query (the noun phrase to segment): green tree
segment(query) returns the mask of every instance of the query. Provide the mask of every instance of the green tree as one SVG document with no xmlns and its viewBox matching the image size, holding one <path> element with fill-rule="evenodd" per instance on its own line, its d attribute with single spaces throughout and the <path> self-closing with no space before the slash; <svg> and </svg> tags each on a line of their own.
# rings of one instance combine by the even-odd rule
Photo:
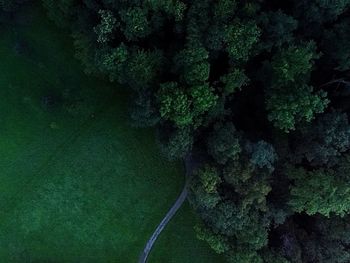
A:
<svg viewBox="0 0 350 263">
<path fill-rule="evenodd" d="M 270 91 L 266 103 L 267 110 L 269 111 L 268 116 L 269 121 L 273 122 L 274 126 L 286 132 L 288 132 L 295 129 L 296 124 L 304 121 L 309 122 L 314 119 L 315 114 L 322 113 L 328 105 L 329 101 L 326 96 L 326 93 L 322 91 L 314 92 L 312 87 L 304 84 L 297 83 L 292 85 Z"/>
<path fill-rule="evenodd" d="M 338 23 L 331 27 L 333 28 L 324 31 L 324 37 L 322 42 L 322 46 L 324 53 L 328 56 L 324 59 L 329 63 L 336 64 L 336 69 L 340 71 L 345 71 L 350 69 L 350 25 L 349 27 L 350 22 L 348 18 Z"/>
<path fill-rule="evenodd" d="M 82 64 L 84 68 L 84 72 L 87 74 L 97 74 L 99 65 L 96 65 L 96 60 L 94 59 L 95 47 L 92 42 L 90 38 L 84 34 L 76 32 L 75 31 L 72 35 L 73 39 L 73 42 L 75 50 L 75 56 Z"/>
<path fill-rule="evenodd" d="M 298 164 L 305 158 L 310 164 L 315 166 L 326 165 L 330 166 L 334 164 L 339 156 L 350 148 L 350 126 L 348 120 L 347 114 L 338 112 L 332 112 L 321 115 L 315 122 L 302 127 L 294 140 L 295 142 L 293 146 L 294 150 L 292 157 Z"/>
<path fill-rule="evenodd" d="M 216 124 L 213 131 L 211 135 L 208 139 L 208 151 L 211 155 L 218 163 L 223 164 L 227 163 L 230 160 L 237 160 L 241 151 L 240 140 L 240 135 L 237 131 L 233 124 L 228 122 L 229 123 L 220 123 Z"/>
<path fill-rule="evenodd" d="M 157 12 L 163 11 L 170 15 L 174 16 L 174 17 L 176 21 L 180 21 L 183 19 L 185 10 L 186 10 L 186 5 L 183 1 L 175 0 L 161 0 L 163 1 L 155 0 L 148 0 L 144 3 L 153 11 L 159 11 Z"/>
<path fill-rule="evenodd" d="M 131 108 L 131 112 L 130 116 L 133 121 L 133 125 L 137 127 L 151 127 L 156 125 L 160 120 L 160 115 L 157 108 L 155 104 L 155 102 L 150 91 L 140 91 L 135 95 L 136 97 L 137 98 L 133 99 L 133 103 Z"/>
<path fill-rule="evenodd" d="M 116 27 L 117 21 L 112 12 L 108 10 L 99 10 L 99 14 L 101 18 L 101 22 L 95 28 L 94 26 L 94 30 L 97 35 L 97 41 L 101 43 L 106 43 L 111 37 L 113 33 L 114 28 Z"/>
<path fill-rule="evenodd" d="M 192 124 L 196 127 L 199 123 L 199 119 L 194 120 L 195 117 L 199 117 L 204 113 L 208 111 L 213 107 L 214 107 L 218 98 L 214 93 L 213 89 L 207 84 L 193 86 L 186 92 L 185 88 L 180 88 L 176 82 L 162 83 L 160 89 L 158 92 L 157 97 L 160 104 L 160 114 L 164 119 L 173 121 L 176 125 L 180 127 Z"/>
<path fill-rule="evenodd" d="M 350 4 L 349 0 L 330 1 L 326 0 L 315 0 L 311 1 L 305 0 L 300 1 L 294 1 L 294 11 L 295 15 L 301 22 L 302 28 L 307 34 L 312 36 L 320 34 L 322 29 L 323 24 L 331 22 L 337 19 L 337 17 L 347 10 Z M 313 24 L 312 25 L 313 30 L 307 25 Z"/>
<path fill-rule="evenodd" d="M 228 240 L 222 235 L 213 233 L 210 229 L 202 224 L 199 224 L 194 227 L 198 239 L 205 241 L 209 244 L 209 245 L 216 253 L 221 254 L 229 250 L 230 246 Z"/>
<path fill-rule="evenodd" d="M 287 132 L 294 129 L 297 122 L 304 121 L 309 122 L 314 118 L 315 114 L 323 112 L 329 102 L 324 91 L 313 92 L 313 87 L 306 83 L 311 72 L 315 59 L 319 57 L 315 50 L 315 43 L 311 42 L 303 46 L 293 46 L 282 50 L 273 57 L 271 62 L 272 74 L 272 79 L 271 86 L 267 92 L 267 96 L 266 101 L 268 113 L 268 119 L 273 122 L 274 126 Z"/>
<path fill-rule="evenodd" d="M 156 85 L 158 76 L 162 70 L 162 66 L 164 58 L 162 52 L 158 50 L 148 51 L 141 49 L 133 50 L 128 54 L 130 54 L 126 60 L 125 69 L 123 72 L 125 72 L 125 76 L 120 76 L 123 80 L 122 83 L 127 85 L 136 90 L 145 89 L 152 87 Z M 122 53 L 116 53 L 124 58 L 124 52 L 125 52 L 123 47 L 119 47 L 117 51 Z M 122 48 L 122 50 L 119 49 Z"/>
<path fill-rule="evenodd" d="M 78 2 L 77 0 L 42 0 L 42 2 L 44 6 L 48 12 L 48 15 L 58 26 L 63 27 L 69 27 L 72 23 L 73 20 L 76 15 L 77 6 Z M 8 1 L 11 2 L 13 1 Z"/>
<path fill-rule="evenodd" d="M 346 182 L 348 181 L 336 174 L 338 170 L 328 169 L 329 170 L 320 169 L 309 171 L 302 168 L 289 167 L 286 172 L 288 177 L 293 181 L 290 190 L 291 195 L 289 203 L 295 212 L 301 212 L 305 211 L 308 215 L 312 215 L 319 213 L 325 216 L 329 217 L 331 213 L 338 215 L 343 216 L 350 211 L 350 188 Z M 343 160 L 340 165 L 346 165 L 349 160 Z"/>
<path fill-rule="evenodd" d="M 233 191 L 239 195 L 239 199 L 243 208 L 246 208 L 252 206 L 263 211 L 266 211 L 266 198 L 267 194 L 271 191 L 271 187 L 269 181 L 269 173 L 265 171 L 255 171 L 253 166 L 252 166 L 246 161 L 240 159 L 239 161 L 231 162 L 224 167 L 223 174 L 226 182 L 233 187 Z"/>
<path fill-rule="evenodd" d="M 77 57 L 82 63 L 87 73 L 116 82 L 113 86 L 132 90 L 131 117 L 137 126 L 157 126 L 158 138 L 162 152 L 171 160 L 184 158 L 192 149 L 202 163 L 190 178 L 189 199 L 204 224 L 197 230 L 199 238 L 206 240 L 215 251 L 222 254 L 231 262 L 285 262 L 284 257 L 294 263 L 309 262 L 349 262 L 348 243 L 337 219 L 350 213 L 348 181 L 350 165 L 348 120 L 346 114 L 331 112 L 321 115 L 329 104 L 336 109 L 342 108 L 339 102 L 348 100 L 332 90 L 348 89 L 344 83 L 338 86 L 322 84 L 334 78 L 346 80 L 349 67 L 349 0 L 330 1 L 324 0 L 259 1 L 215 0 L 130 0 L 81 0 L 42 0 L 51 18 L 72 32 Z M 321 219 L 320 214 L 335 221 L 334 228 Z M 4 1 L 0 3 L 15 3 L 22 0 Z"/>
<path fill-rule="evenodd" d="M 205 83 L 207 84 L 192 86 L 190 89 L 190 94 L 193 107 L 193 115 L 198 116 L 206 112 L 207 112 L 215 106 L 218 99 L 218 96 L 214 94 L 214 89 L 209 86 L 209 84 Z"/>
<path fill-rule="evenodd" d="M 125 10 L 122 10 L 119 12 L 122 23 L 121 24 L 121 28 L 125 36 L 128 40 L 136 40 L 140 38 L 144 38 L 145 37 L 151 33 L 151 28 L 149 24 L 148 17 L 147 10 L 139 7 L 131 7 Z"/>
<path fill-rule="evenodd" d="M 281 254 L 288 258 L 290 262 L 296 263 L 309 262 L 340 263 L 345 263 L 350 261 L 350 254 L 348 250 L 349 240 L 349 217 L 340 218 L 336 216 L 331 218 L 327 218 L 323 216 L 318 215 L 306 220 L 311 221 L 306 224 L 299 224 L 295 221 L 290 220 L 283 228 L 285 232 L 281 237 L 282 240 L 280 248 L 275 253 Z"/>
<path fill-rule="evenodd" d="M 281 51 L 274 55 L 271 62 L 273 78 L 273 83 L 276 85 L 285 85 L 291 82 L 296 82 L 304 78 L 307 78 L 311 71 L 314 64 L 314 60 L 319 58 L 320 56 L 316 51 L 316 46 L 314 42 L 310 42 L 302 46 L 291 46 L 287 48 L 282 49 Z"/>
<path fill-rule="evenodd" d="M 161 149 L 163 153 L 168 159 L 173 160 L 184 158 L 188 152 L 192 149 L 193 141 L 193 136 L 191 132 L 191 129 L 187 127 L 183 127 L 185 128 L 176 128 L 167 134 L 166 138 L 161 138 L 160 141 Z M 164 133 L 163 136 L 161 137 L 164 137 Z"/>
<path fill-rule="evenodd" d="M 266 168 L 267 170 L 272 172 L 274 169 L 274 163 L 277 159 L 277 155 L 272 145 L 262 140 L 255 143 L 247 143 L 246 147 L 246 151 L 251 155 L 250 159 L 250 163 L 254 168 L 255 169 L 261 169 Z"/>
<path fill-rule="evenodd" d="M 207 81 L 209 77 L 210 67 L 208 60 L 209 53 L 200 43 L 196 42 L 189 42 L 186 48 L 182 50 L 175 56 L 174 61 L 175 65 L 174 70 L 179 74 L 181 79 L 185 83 L 190 86 L 195 85 L 202 84 Z"/>
<path fill-rule="evenodd" d="M 260 34 L 260 30 L 254 21 L 249 21 L 244 23 L 240 22 L 233 23 L 226 28 L 225 38 L 225 42 L 227 45 L 226 49 L 230 57 L 235 61 L 244 61 L 248 60 L 251 51 L 253 47 L 258 41 Z"/>
<path fill-rule="evenodd" d="M 173 82 L 166 83 L 162 84 L 157 96 L 160 104 L 160 113 L 163 118 L 173 121 L 179 127 L 188 125 L 192 122 L 193 116 L 191 112 L 191 103 L 190 99 L 186 93 L 179 87 L 177 83 Z"/>
<path fill-rule="evenodd" d="M 215 207 L 221 200 L 218 190 L 218 186 L 222 181 L 216 168 L 207 164 L 196 171 L 195 172 L 190 181 L 190 191 L 192 195 L 192 199 L 196 207 L 203 207 L 207 209 Z"/>
<path fill-rule="evenodd" d="M 205 165 L 205 166 L 198 170 L 196 174 L 197 174 L 204 190 L 208 193 L 212 193 L 217 192 L 218 183 L 219 185 L 221 182 L 218 172 L 216 168 L 208 165 Z"/>
<path fill-rule="evenodd" d="M 278 252 L 272 249 L 265 249 L 261 254 L 262 259 L 263 257 L 263 262 L 268 263 L 289 263 L 289 261 Z"/>
<path fill-rule="evenodd" d="M 211 9 L 213 13 L 213 17 L 210 25 L 208 25 L 208 30 L 207 28 L 205 43 L 208 49 L 218 51 L 223 50 L 224 48 L 226 36 L 227 31 L 222 29 L 227 29 L 229 24 L 231 24 L 232 19 L 234 16 L 238 8 L 238 3 L 234 0 L 221 0 L 213 2 Z"/>
<path fill-rule="evenodd" d="M 256 250 L 250 248 L 245 246 L 236 246 L 231 250 L 227 253 L 226 257 L 228 262 L 231 263 L 247 263 L 245 262 L 254 263 L 263 263 L 262 259 L 259 255 Z"/>
<path fill-rule="evenodd" d="M 226 200 L 217 204 L 214 209 L 207 210 L 203 217 L 205 221 L 215 232 L 234 239 L 237 243 L 248 246 L 252 249 L 258 250 L 266 245 L 268 240 L 266 223 L 261 216 L 259 211 L 249 208 L 245 209 L 231 201 Z"/>
<path fill-rule="evenodd" d="M 274 47 L 276 48 L 280 48 L 285 45 L 294 42 L 294 38 L 293 31 L 297 30 L 298 21 L 291 16 L 284 13 L 280 10 L 276 11 L 262 13 L 259 19 L 259 26 L 263 29 L 261 37 L 262 41 L 259 42 L 260 47 L 269 51 Z"/>
<path fill-rule="evenodd" d="M 213 12 L 214 13 L 213 18 L 214 21 L 218 21 L 227 22 L 231 19 L 232 19 L 235 14 L 237 7 L 238 4 L 236 0 L 219 0 L 214 3 Z"/>
<path fill-rule="evenodd" d="M 99 70 L 102 74 L 106 74 L 111 82 L 116 81 L 123 84 L 124 79 L 126 64 L 129 57 L 129 52 L 125 44 L 121 43 L 117 48 L 106 48 L 97 50 L 95 57 L 96 64 Z"/>
<path fill-rule="evenodd" d="M 220 81 L 222 82 L 223 86 L 223 94 L 228 95 L 240 90 L 243 86 L 245 86 L 249 83 L 249 79 L 246 75 L 243 70 L 239 69 L 235 69 L 230 72 L 222 76 L 221 75 Z"/>
<path fill-rule="evenodd" d="M 315 239 L 310 243 L 314 245 L 317 253 L 315 253 L 317 261 L 329 263 L 333 262 L 338 263 L 342 263 L 349 262 L 350 258 L 350 253 L 348 249 L 350 242 L 349 236 L 350 232 L 349 216 L 342 218 L 339 217 L 327 218 L 319 216 L 315 219 L 314 235 Z"/>
</svg>

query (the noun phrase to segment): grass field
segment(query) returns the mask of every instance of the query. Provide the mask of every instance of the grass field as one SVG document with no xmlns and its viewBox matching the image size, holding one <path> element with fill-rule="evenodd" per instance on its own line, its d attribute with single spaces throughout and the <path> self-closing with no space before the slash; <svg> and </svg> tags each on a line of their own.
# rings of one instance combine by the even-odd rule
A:
<svg viewBox="0 0 350 263">
<path fill-rule="evenodd" d="M 40 7 L 26 10 L 19 24 L 1 25 L 0 50 L 0 257 L 3 263 L 32 262 L 38 263 L 89 262 L 136 262 L 145 242 L 182 189 L 183 181 L 181 165 L 165 161 L 160 155 L 154 140 L 153 130 L 131 128 L 129 124 L 127 110 L 127 93 L 107 83 L 85 76 L 80 65 L 74 58 L 69 35 L 59 30 L 47 19 Z M 219 262 L 219 258 L 208 249 L 207 245 L 195 239 L 193 228 L 195 217 L 186 205 L 163 234 L 150 258 L 151 263 L 165 262 L 194 263 Z"/>
</svg>

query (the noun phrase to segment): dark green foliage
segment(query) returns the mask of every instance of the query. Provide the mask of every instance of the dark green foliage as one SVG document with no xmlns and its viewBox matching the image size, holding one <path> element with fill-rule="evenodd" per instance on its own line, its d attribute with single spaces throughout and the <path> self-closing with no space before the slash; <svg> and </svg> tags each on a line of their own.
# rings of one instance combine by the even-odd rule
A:
<svg viewBox="0 0 350 263">
<path fill-rule="evenodd" d="M 1 9 L 7 12 L 12 12 L 16 10 L 19 6 L 29 0 L 0 0 L 0 9 Z"/>
<path fill-rule="evenodd" d="M 349 216 L 343 218 L 335 217 L 331 219 L 327 219 L 323 217 L 317 217 L 315 224 L 317 231 L 322 234 L 322 239 L 324 239 L 328 247 L 325 251 L 321 252 L 321 254 L 329 255 L 329 262 L 334 259 L 334 262 L 345 262 L 350 260 L 350 254 L 347 248 L 350 244 L 349 233 L 350 229 Z"/>
<path fill-rule="evenodd" d="M 214 4 L 213 10 L 214 16 L 213 14 L 214 20 L 215 21 L 219 21 L 226 22 L 233 17 L 237 8 L 237 4 L 238 4 L 236 0 L 220 0 L 215 3 Z"/>
<path fill-rule="evenodd" d="M 236 229 L 242 230 L 246 222 L 241 219 L 244 218 L 245 220 L 246 213 L 240 213 L 239 209 L 234 203 L 230 202 L 224 202 L 226 203 L 221 203 L 217 206 L 215 210 L 212 210 L 210 214 L 208 214 L 208 218 L 207 220 L 211 226 L 222 234 L 232 237 L 236 233 Z"/>
<path fill-rule="evenodd" d="M 167 137 L 169 138 L 166 138 L 160 141 L 161 145 L 161 149 L 165 156 L 169 158 L 171 160 L 175 160 L 180 158 L 184 158 L 188 152 L 192 149 L 193 141 L 193 139 L 190 128 L 186 127 L 184 128 L 180 128 L 173 130 Z"/>
<path fill-rule="evenodd" d="M 179 127 L 188 125 L 192 122 L 193 116 L 191 113 L 191 103 L 190 99 L 184 91 L 179 87 L 177 83 L 172 82 L 162 84 L 157 97 L 160 105 L 160 113 L 163 118 L 169 120 L 173 121 Z"/>
<path fill-rule="evenodd" d="M 350 208 L 350 187 L 347 183 L 349 179 L 348 175 L 350 166 L 349 163 L 350 159 L 347 157 L 341 160 L 338 167 L 326 170 L 322 169 L 319 169 L 311 171 L 307 171 L 302 168 L 298 168 L 288 167 L 287 172 L 287 176 L 293 181 L 293 185 L 291 187 L 291 195 L 289 203 L 294 210 L 294 211 L 299 212 L 305 211 L 307 214 L 312 215 L 319 213 L 325 216 L 329 217 L 331 213 L 335 213 L 337 215 L 343 216 L 349 212 Z"/>
<path fill-rule="evenodd" d="M 295 7 L 296 15 L 305 25 L 306 28 L 306 20 L 309 24 L 314 22 L 313 26 L 317 28 L 315 29 L 320 29 L 321 24 L 328 22 L 333 21 L 342 13 L 347 10 L 350 4 L 349 0 L 330 1 L 328 0 L 313 0 L 311 1 L 304 0 L 300 1 L 295 1 Z M 313 32 L 317 34 L 321 32 Z M 310 28 L 307 32 L 309 33 Z"/>
<path fill-rule="evenodd" d="M 197 44 L 190 43 L 188 47 L 180 52 L 175 57 L 175 64 L 176 70 L 183 80 L 187 85 L 195 85 L 207 81 L 209 77 L 210 65 L 208 62 L 208 53 L 205 48 Z"/>
<path fill-rule="evenodd" d="M 70 24 L 74 16 L 76 11 L 75 7 L 78 1 L 76 0 L 42 0 L 43 6 L 47 9 L 49 17 L 59 26 L 63 27 L 67 27 L 71 25 Z"/>
<path fill-rule="evenodd" d="M 219 123 L 214 127 L 214 131 L 208 139 L 208 151 L 218 163 L 223 164 L 227 163 L 230 160 L 237 160 L 241 151 L 240 140 L 240 136 L 232 123 L 227 123 L 225 124 Z"/>
<path fill-rule="evenodd" d="M 313 92 L 313 87 L 308 85 L 307 82 L 315 59 L 319 57 L 315 50 L 315 44 L 311 42 L 303 46 L 292 46 L 277 53 L 272 59 L 271 65 L 272 69 L 272 81 L 270 90 L 267 93 L 267 108 L 270 112 L 268 115 L 269 120 L 273 122 L 274 126 L 287 132 L 294 129 L 297 122 L 304 121 L 309 122 L 313 119 L 315 114 L 323 112 L 329 102 L 326 98 L 326 93 L 323 91 Z"/>
<path fill-rule="evenodd" d="M 77 59 L 81 61 L 81 62 L 84 67 L 84 72 L 87 74 L 96 74 L 98 70 L 97 68 L 101 66 L 98 64 L 102 62 L 97 62 L 95 65 L 94 50 L 94 45 L 92 44 L 87 36 L 81 33 L 74 33 L 72 34 L 73 42 L 76 53 L 75 55 Z M 104 73 L 108 75 L 108 72 Z"/>
<path fill-rule="evenodd" d="M 249 79 L 242 70 L 236 69 L 232 70 L 234 71 L 227 73 L 229 74 L 223 75 L 220 79 L 220 80 L 223 84 L 223 91 L 225 95 L 227 95 L 235 92 L 240 90 L 241 88 L 249 83 Z"/>
<path fill-rule="evenodd" d="M 263 251 L 261 257 L 262 255 L 263 261 L 263 262 L 268 263 L 287 263 L 291 262 L 289 261 L 279 253 L 278 252 L 273 250 L 270 250 L 266 249 L 268 250 Z"/>
<path fill-rule="evenodd" d="M 198 239 L 202 240 L 207 242 L 212 249 L 217 253 L 220 254 L 229 250 L 230 248 L 229 243 L 228 245 L 228 240 L 223 236 L 222 235 L 213 233 L 212 231 L 203 225 L 195 225 L 195 230 L 197 234 Z"/>
<path fill-rule="evenodd" d="M 240 195 L 241 205 L 244 209 L 248 206 L 253 206 L 258 209 L 266 211 L 266 198 L 267 194 L 272 190 L 268 181 L 269 177 L 269 173 L 265 171 L 255 171 L 253 167 L 248 163 L 240 162 L 236 161 L 227 165 L 223 171 L 224 175 L 225 181 L 232 186 L 235 192 Z"/>
<path fill-rule="evenodd" d="M 244 61 L 248 60 L 249 55 L 253 47 L 258 41 L 260 34 L 260 30 L 254 22 L 249 21 L 245 23 L 238 22 L 228 26 L 226 29 L 224 40 L 227 45 L 226 49 L 230 57 L 235 61 Z"/>
<path fill-rule="evenodd" d="M 263 261 L 262 259 L 255 250 L 242 246 L 237 246 L 228 253 L 226 257 L 228 262 L 231 263 L 244 263 L 248 262 L 253 263 L 263 263 Z"/>
<path fill-rule="evenodd" d="M 265 168 L 270 171 L 273 171 L 274 169 L 273 165 L 277 158 L 277 156 L 274 149 L 272 145 L 264 141 L 260 141 L 255 144 L 250 143 L 246 145 L 247 150 L 251 155 L 250 164 L 256 169 L 260 169 Z"/>
<path fill-rule="evenodd" d="M 257 249 L 261 248 L 267 244 L 267 230 L 264 225 L 264 223 L 256 210 L 242 209 L 237 205 L 230 201 L 226 201 L 218 204 L 215 208 L 208 211 L 205 217 L 206 222 L 214 229 L 221 234 L 232 238 L 236 238 L 238 243 L 247 245 L 253 249 Z"/>
<path fill-rule="evenodd" d="M 336 65 L 336 69 L 342 71 L 349 70 L 350 68 L 350 23 L 349 19 L 347 19 L 337 24 L 331 29 L 325 31 L 324 36 L 325 36 L 322 45 L 329 56 L 325 59 L 329 59 L 329 63 L 333 63 Z"/>
<path fill-rule="evenodd" d="M 294 39 L 293 32 L 297 28 L 298 22 L 291 16 L 287 15 L 280 10 L 275 12 L 271 12 L 263 13 L 261 17 L 260 16 L 260 21 L 259 25 L 264 29 L 261 37 L 263 41 L 260 42 L 261 48 L 267 49 L 269 52 L 273 47 L 280 48 L 284 45 L 293 42 Z"/>
<path fill-rule="evenodd" d="M 313 94 L 313 88 L 305 84 L 299 83 L 288 85 L 275 90 L 267 99 L 267 108 L 270 112 L 268 118 L 274 125 L 276 127 L 286 132 L 291 130 L 295 130 L 295 125 L 299 122 L 304 121 L 309 122 L 313 119 L 315 115 L 324 111 L 329 101 L 326 97 L 326 93 L 321 91 Z"/>
<path fill-rule="evenodd" d="M 218 187 L 221 182 L 221 178 L 219 177 L 218 170 L 214 167 L 207 165 L 196 171 L 195 175 L 191 179 L 191 189 L 196 203 L 206 208 L 213 208 L 217 205 L 220 200 L 220 197 L 218 191 Z"/>
<path fill-rule="evenodd" d="M 137 94 L 137 97 L 133 100 L 133 104 L 131 108 L 131 114 L 130 114 L 133 121 L 133 124 L 138 127 L 150 127 L 156 125 L 160 120 L 160 116 L 155 105 L 153 105 L 153 102 L 151 97 L 152 95 L 148 92 L 142 91 Z"/>
<path fill-rule="evenodd" d="M 124 82 L 124 78 L 125 72 L 124 71 L 125 65 L 129 55 L 129 52 L 126 46 L 122 43 L 117 47 L 112 49 L 108 48 L 104 49 L 101 49 L 96 52 L 96 64 L 100 72 L 102 72 L 108 76 L 110 81 L 116 81 L 116 80 L 120 83 Z"/>
<path fill-rule="evenodd" d="M 263 211 L 266 211 L 266 197 L 271 190 L 270 182 L 269 182 L 271 173 L 274 169 L 274 163 L 276 159 L 276 155 L 272 146 L 264 141 L 260 141 L 259 143 L 253 144 L 249 142 L 246 143 L 244 150 L 238 159 L 227 164 L 223 169 L 223 176 L 226 182 L 233 187 L 233 191 L 240 196 L 242 209 L 252 206 L 256 209 Z"/>
<path fill-rule="evenodd" d="M 221 180 L 218 174 L 218 172 L 215 168 L 208 165 L 207 165 L 200 169 L 201 170 L 197 171 L 197 175 L 199 178 L 204 190 L 208 193 L 212 193 L 217 192 L 217 187 L 219 183 L 220 185 Z"/>
<path fill-rule="evenodd" d="M 271 64 L 273 72 L 273 85 L 286 85 L 290 83 L 294 83 L 307 78 L 310 73 L 314 63 L 315 59 L 319 58 L 319 54 L 316 53 L 316 47 L 314 42 L 310 42 L 302 46 L 291 46 L 285 49 L 283 49 L 274 56 L 273 56 Z"/>
<path fill-rule="evenodd" d="M 212 166 L 205 166 L 193 175 L 190 183 L 191 187 L 190 200 L 193 204 L 213 233 L 220 234 L 221 240 L 224 239 L 229 246 L 225 254 L 230 262 L 245 262 L 245 260 L 262 260 L 256 251 L 267 244 L 267 222 L 262 215 L 262 212 L 266 211 L 266 196 L 271 190 L 269 180 L 276 156 L 273 147 L 268 143 L 261 141 L 255 144 L 247 142 L 245 147 L 242 147 L 244 140 L 236 130 L 232 124 L 228 123 L 224 126 L 218 123 L 215 128 L 217 137 L 211 137 L 208 146 L 217 162 L 225 165 L 221 165 L 215 168 Z M 210 236 L 211 238 L 204 239 L 212 246 L 214 237 Z M 229 148 L 221 147 L 232 145 L 235 147 Z M 229 186 L 232 192 L 227 192 Z"/>
<path fill-rule="evenodd" d="M 205 84 L 192 86 L 190 90 L 190 94 L 192 102 L 194 115 L 197 116 L 209 111 L 216 105 L 216 102 L 218 98 L 218 96 L 214 94 L 214 89 L 212 89 L 206 82 Z"/>
<path fill-rule="evenodd" d="M 123 32 L 125 36 L 128 40 L 136 40 L 139 38 L 143 38 L 147 36 L 150 32 L 151 30 L 147 16 L 146 10 L 137 7 L 133 8 L 130 8 L 126 10 L 122 10 L 118 13 L 120 13 L 121 22 L 122 20 L 121 27 Z"/>
<path fill-rule="evenodd" d="M 145 5 L 149 6 L 150 10 L 155 11 L 162 11 L 174 17 L 176 21 L 179 21 L 183 19 L 184 13 L 186 9 L 186 6 L 184 2 L 177 0 L 165 0 L 161 1 L 155 0 L 147 0 L 146 2 L 145 0 Z"/>
<path fill-rule="evenodd" d="M 347 114 L 338 112 L 332 112 L 320 116 L 313 124 L 309 124 L 299 131 L 299 135 L 295 138 L 296 143 L 295 150 L 292 156 L 299 164 L 304 157 L 311 165 L 331 165 L 335 163 L 337 159 L 341 154 L 349 149 L 350 145 L 350 126 L 348 120 Z"/>
<path fill-rule="evenodd" d="M 137 90 L 141 89 L 145 89 L 150 87 L 150 85 L 154 85 L 158 74 L 161 70 L 162 62 L 163 57 L 161 52 L 157 50 L 155 51 L 146 51 L 141 49 L 139 50 L 132 51 L 128 59 L 121 57 L 126 60 L 125 67 L 125 76 L 121 76 L 122 82 L 128 85 L 132 88 Z M 120 52 L 124 56 L 125 52 L 124 49 Z"/>
<path fill-rule="evenodd" d="M 328 219 L 322 216 L 315 216 L 310 225 L 306 226 L 305 225 L 290 221 L 288 223 L 281 232 L 281 237 L 282 243 L 279 249 L 279 254 L 283 254 L 289 261 L 294 263 L 314 262 L 337 263 L 342 263 L 349 262 L 350 258 L 350 254 L 348 250 L 349 242 L 349 217 L 342 218 L 334 217 L 332 219 Z"/>
<path fill-rule="evenodd" d="M 114 29 L 116 25 L 116 19 L 111 11 L 101 10 L 98 11 L 99 15 L 101 16 L 101 20 L 100 24 L 95 27 L 94 30 L 97 35 L 97 41 L 101 43 L 106 43 L 112 35 Z"/>
<path fill-rule="evenodd" d="M 208 84 L 197 85 L 192 87 L 188 90 L 189 95 L 184 88 L 180 88 L 177 83 L 174 82 L 162 83 L 160 89 L 157 95 L 158 101 L 160 105 L 160 113 L 162 117 L 166 120 L 170 120 L 174 122 L 178 127 L 186 126 L 193 124 L 197 127 L 199 119 L 193 119 L 199 117 L 204 113 L 210 110 L 216 104 L 217 96 L 213 93 L 213 89 L 208 86 Z"/>
<path fill-rule="evenodd" d="M 84 65 L 86 72 L 109 80 L 119 87 L 132 90 L 131 116 L 135 126 L 156 126 L 161 150 L 172 160 L 183 158 L 192 151 L 198 155 L 199 169 L 190 177 L 189 200 L 203 221 L 202 225 L 196 228 L 199 238 L 206 241 L 217 252 L 224 255 L 230 262 L 262 262 L 348 262 L 348 247 L 341 236 L 327 238 L 324 230 L 313 225 L 318 213 L 336 220 L 349 213 L 350 204 L 348 172 L 350 167 L 348 155 L 350 130 L 348 120 L 348 75 L 350 52 L 349 0 L 330 1 L 324 0 L 258 1 L 216 0 L 150 0 L 142 1 L 42 0 L 50 15 L 57 23 L 71 28 L 77 57 Z M 318 235 L 322 235 L 320 243 L 316 244 Z"/>
</svg>

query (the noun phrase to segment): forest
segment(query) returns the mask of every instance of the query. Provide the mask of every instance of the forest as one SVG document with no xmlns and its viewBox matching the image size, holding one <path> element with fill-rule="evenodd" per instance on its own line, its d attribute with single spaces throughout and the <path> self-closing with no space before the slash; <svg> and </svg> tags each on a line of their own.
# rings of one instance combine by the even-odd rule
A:
<svg viewBox="0 0 350 263">
<path fill-rule="evenodd" d="M 117 89 L 124 89 L 131 94 L 128 109 L 132 126 L 140 128 L 153 127 L 157 132 L 156 140 L 162 154 L 171 161 L 190 161 L 195 168 L 189 175 L 189 203 L 201 220 L 194 227 L 198 239 L 205 241 L 211 249 L 231 263 L 350 263 L 350 120 L 350 0 L 98 0 L 41 0 L 47 15 L 58 26 L 71 35 L 75 56 L 83 66 L 86 74 L 111 83 Z M 0 0 L 2 13 L 13 14 L 30 0 Z"/>
</svg>

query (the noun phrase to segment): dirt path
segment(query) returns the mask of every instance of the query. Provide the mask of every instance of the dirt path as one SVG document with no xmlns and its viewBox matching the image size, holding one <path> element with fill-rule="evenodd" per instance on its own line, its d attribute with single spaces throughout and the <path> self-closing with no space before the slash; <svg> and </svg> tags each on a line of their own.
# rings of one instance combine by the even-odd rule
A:
<svg viewBox="0 0 350 263">
<path fill-rule="evenodd" d="M 188 180 L 186 180 L 186 182 L 182 191 L 176 201 L 167 213 L 163 219 L 157 227 L 148 241 L 145 246 L 144 249 L 141 254 L 139 259 L 139 263 L 143 263 L 147 262 L 147 259 L 152 248 L 155 242 L 165 227 L 176 213 L 178 210 L 182 205 L 186 199 L 188 192 Z"/>
</svg>

